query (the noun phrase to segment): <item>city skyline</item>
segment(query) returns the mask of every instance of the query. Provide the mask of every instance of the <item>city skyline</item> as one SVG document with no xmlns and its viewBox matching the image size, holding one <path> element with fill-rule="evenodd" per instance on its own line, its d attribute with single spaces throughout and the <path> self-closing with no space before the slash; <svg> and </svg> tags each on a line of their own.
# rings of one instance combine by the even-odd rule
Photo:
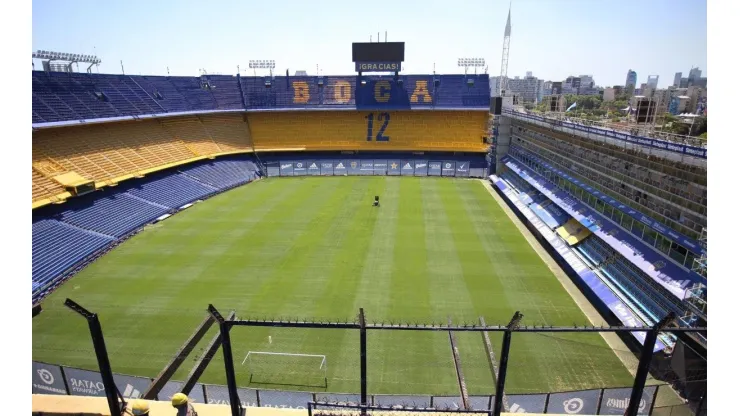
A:
<svg viewBox="0 0 740 416">
<path fill-rule="evenodd" d="M 388 41 L 406 41 L 406 56 L 402 73 L 461 73 L 456 60 L 462 57 L 485 57 L 490 77 L 499 75 L 504 28 L 509 5 L 507 1 L 468 0 L 449 8 L 450 3 L 442 0 L 393 2 L 380 0 L 371 7 L 334 0 L 328 0 L 317 5 L 291 1 L 282 2 L 279 12 L 272 5 L 225 1 L 218 3 L 218 19 L 201 2 L 165 0 L 154 2 L 95 2 L 91 0 L 72 0 L 62 3 L 46 0 L 33 0 L 32 49 L 98 55 L 102 60 L 99 72 L 121 74 L 121 60 L 127 74 L 167 75 L 196 75 L 203 67 L 210 73 L 236 74 L 238 64 L 243 75 L 252 74 L 247 68 L 249 59 L 275 59 L 277 75 L 304 69 L 310 75 L 317 75 L 316 64 L 321 75 L 353 74 L 354 70 L 350 54 L 350 42 L 383 39 L 388 31 Z M 631 68 L 638 73 L 638 84 L 646 81 L 648 75 L 660 75 L 659 89 L 671 85 L 674 74 L 698 66 L 706 77 L 706 2 L 691 2 L 677 9 L 671 1 L 590 1 L 546 2 L 514 0 L 511 13 L 512 36 L 508 71 L 509 77 L 522 76 L 528 71 L 545 80 L 562 80 L 572 75 L 591 74 L 600 86 L 622 85 L 627 69 Z M 623 19 L 623 9 L 640 10 L 640 14 L 671 17 L 655 20 L 653 30 L 667 35 L 646 37 L 637 19 Z M 105 31 L 90 30 L 89 22 L 106 21 Z M 575 15 L 577 24 L 564 26 L 555 22 L 573 20 Z M 63 31 L 54 23 L 67 21 Z M 317 12 L 325 24 L 315 24 Z"/>
</svg>

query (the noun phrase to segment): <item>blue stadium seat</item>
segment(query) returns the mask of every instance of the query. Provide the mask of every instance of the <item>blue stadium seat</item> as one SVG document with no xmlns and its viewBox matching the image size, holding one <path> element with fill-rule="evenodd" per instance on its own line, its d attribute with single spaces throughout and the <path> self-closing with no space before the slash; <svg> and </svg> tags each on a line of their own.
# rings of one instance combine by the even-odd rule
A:
<svg viewBox="0 0 740 416">
<path fill-rule="evenodd" d="M 83 204 L 71 201 L 72 207 L 60 214 L 58 218 L 63 221 L 77 226 L 84 229 L 90 230 L 117 237 L 122 236 L 148 223 L 167 212 L 167 209 L 135 198 L 125 193 L 117 193 L 87 202 Z"/>
<path fill-rule="evenodd" d="M 51 219 L 41 219 L 32 224 L 32 280 L 36 289 L 40 288 L 51 283 L 65 272 L 90 255 L 112 243 L 115 238 L 87 231 L 66 223 Z"/>
</svg>

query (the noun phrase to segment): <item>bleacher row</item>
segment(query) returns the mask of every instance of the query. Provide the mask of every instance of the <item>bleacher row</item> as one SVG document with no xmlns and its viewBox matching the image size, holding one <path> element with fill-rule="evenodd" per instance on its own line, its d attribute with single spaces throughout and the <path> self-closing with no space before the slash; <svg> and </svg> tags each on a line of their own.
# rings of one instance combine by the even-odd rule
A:
<svg viewBox="0 0 740 416">
<path fill-rule="evenodd" d="M 35 219 L 32 226 L 33 256 L 32 276 L 34 301 L 46 295 L 71 271 L 79 265 L 143 226 L 166 214 L 174 212 L 184 205 L 210 196 L 236 186 L 253 181 L 261 174 L 253 161 L 244 158 L 232 159 L 197 162 L 175 171 L 160 172 L 139 181 L 132 181 L 120 186 L 98 191 L 90 195 L 72 199 L 60 207 L 49 207 L 35 214 Z"/>
<path fill-rule="evenodd" d="M 681 307 L 682 302 L 646 275 L 595 235 L 590 235 L 574 244 L 576 250 L 599 278 L 607 284 L 617 296 L 625 302 L 636 315 L 648 325 L 653 325 L 672 310 L 680 317 L 686 311 Z M 519 199 L 527 205 L 551 230 L 562 226 L 573 219 L 570 216 L 552 203 L 545 203 L 550 200 L 514 173 L 507 169 L 498 175 L 503 180 L 514 190 L 518 192 Z"/>
<path fill-rule="evenodd" d="M 198 111 L 315 107 L 336 108 L 340 107 L 361 108 L 365 105 L 384 103 L 388 109 L 395 106 L 405 107 L 476 108 L 488 108 L 490 101 L 487 75 L 400 75 L 398 81 L 391 76 L 363 77 L 368 85 L 358 87 L 357 76 L 295 77 L 245 77 L 225 75 L 205 75 L 198 77 L 154 76 L 73 73 L 32 71 L 32 123 L 42 123 Z M 383 82 L 381 90 L 373 87 L 375 82 Z"/>
<path fill-rule="evenodd" d="M 201 158 L 230 153 L 251 151 L 252 145 L 246 125 L 240 115 L 221 114 L 205 117 L 189 116 L 158 120 L 144 120 L 133 122 L 98 124 L 41 130 L 33 132 L 32 161 L 33 201 L 52 200 L 65 192 L 61 185 L 52 180 L 55 176 L 69 172 L 73 172 L 102 186 L 145 174 L 163 168 Z"/>
</svg>

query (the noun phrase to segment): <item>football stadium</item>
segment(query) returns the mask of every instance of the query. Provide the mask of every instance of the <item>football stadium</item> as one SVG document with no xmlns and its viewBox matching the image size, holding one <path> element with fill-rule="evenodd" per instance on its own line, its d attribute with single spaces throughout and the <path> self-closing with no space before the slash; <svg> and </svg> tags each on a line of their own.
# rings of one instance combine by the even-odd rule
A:
<svg viewBox="0 0 740 416">
<path fill-rule="evenodd" d="M 587 414 L 706 414 L 706 268 L 707 145 L 688 137 L 642 135 L 561 117 L 554 97 L 551 113 L 528 112 L 506 93 L 492 95 L 488 74 L 398 74 L 405 47 L 402 42 L 352 44 L 356 74 L 340 76 L 256 75 L 147 76 L 42 70 L 32 72 L 33 394 L 107 397 L 110 407 L 137 398 L 167 401 L 181 391 L 197 403 L 229 405 L 232 412 L 248 406 L 303 408 L 324 405 L 395 406 L 426 410 Z M 95 56 L 67 56 L 68 61 L 95 63 Z M 59 59 L 54 52 L 39 50 L 40 59 Z M 254 63 L 271 70 L 270 61 Z"/>
</svg>

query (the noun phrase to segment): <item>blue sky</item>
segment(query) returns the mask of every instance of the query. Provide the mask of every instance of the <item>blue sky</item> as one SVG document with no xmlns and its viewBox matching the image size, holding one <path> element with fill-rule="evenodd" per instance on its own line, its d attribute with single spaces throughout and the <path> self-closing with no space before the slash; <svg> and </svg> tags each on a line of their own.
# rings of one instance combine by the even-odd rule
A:
<svg viewBox="0 0 740 416">
<path fill-rule="evenodd" d="M 104 0 L 33 0 L 32 48 L 73 53 L 97 54 L 102 60 L 99 72 L 121 73 L 121 59 L 127 74 L 165 75 L 168 66 L 172 75 L 197 75 L 202 67 L 210 73 L 235 74 L 239 64 L 244 75 L 251 74 L 247 69 L 249 59 L 275 59 L 278 75 L 302 69 L 316 75 L 316 64 L 323 75 L 350 74 L 355 70 L 351 60 L 351 41 L 377 40 L 377 32 L 388 31 L 388 41 L 406 41 L 405 73 L 431 73 L 435 64 L 438 73 L 461 73 L 456 61 L 460 57 L 483 57 L 489 65 L 489 74 L 499 75 L 503 34 L 509 2 L 497 0 L 406 0 L 362 2 L 330 0 L 300 1 L 286 0 L 274 1 Z M 638 72 L 638 84 L 646 81 L 648 75 L 658 74 L 660 88 L 672 84 L 674 72 L 682 71 L 686 77 L 691 66 L 698 66 L 707 75 L 706 2 L 697 0 L 513 0 L 509 76 L 524 76 L 526 71 L 546 80 L 561 80 L 570 75 L 590 74 L 600 86 L 623 85 L 629 68 Z"/>
</svg>

